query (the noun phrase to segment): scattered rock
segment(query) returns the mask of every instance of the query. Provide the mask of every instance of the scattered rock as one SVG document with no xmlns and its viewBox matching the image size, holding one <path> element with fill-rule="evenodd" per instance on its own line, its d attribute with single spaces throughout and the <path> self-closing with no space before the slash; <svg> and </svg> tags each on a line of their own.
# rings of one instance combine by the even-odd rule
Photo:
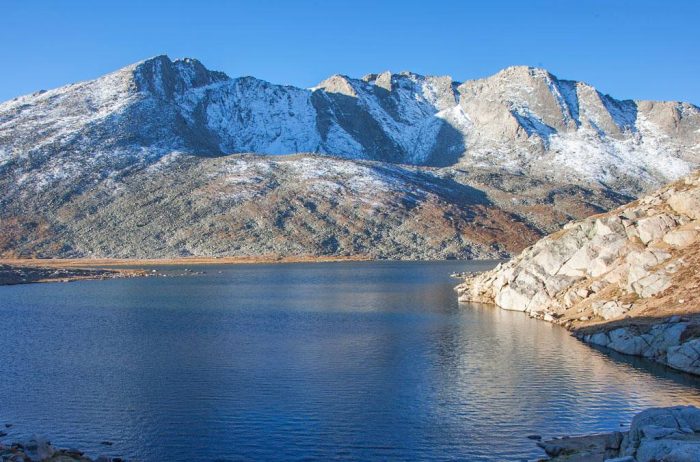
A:
<svg viewBox="0 0 700 462">
<path fill-rule="evenodd" d="M 59 462 L 93 462 L 89 457 L 85 456 L 83 452 L 77 449 L 55 449 L 46 438 L 34 434 L 27 442 L 23 443 L 18 442 L 12 443 L 9 447 L 0 444 L 0 460 L 12 462 L 31 462 L 36 461 Z M 120 459 L 103 456 L 97 459 L 101 462 L 113 462 Z"/>
<path fill-rule="evenodd" d="M 58 269 L 40 266 L 42 261 L 36 260 L 36 266 L 20 266 L 16 265 L 0 264 L 0 285 L 7 285 L 22 284 L 40 282 L 70 282 L 75 280 L 119 278 L 140 276 L 144 274 L 142 271 L 130 270 L 83 269 L 77 268 L 62 268 Z"/>
<path fill-rule="evenodd" d="M 614 301 L 601 302 L 603 301 L 596 302 L 592 304 L 593 313 L 597 316 L 599 316 L 606 320 L 618 318 L 624 314 L 629 310 L 630 305 L 623 304 L 618 301 Z"/>
</svg>

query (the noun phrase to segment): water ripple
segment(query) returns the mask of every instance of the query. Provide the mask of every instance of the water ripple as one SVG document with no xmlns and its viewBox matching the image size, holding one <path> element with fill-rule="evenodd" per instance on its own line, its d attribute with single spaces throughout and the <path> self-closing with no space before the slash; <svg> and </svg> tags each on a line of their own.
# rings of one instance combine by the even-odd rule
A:
<svg viewBox="0 0 700 462">
<path fill-rule="evenodd" d="M 544 436 L 614 430 L 628 424 L 633 414 L 646 407 L 679 404 L 700 404 L 699 381 L 638 359 L 608 356 L 576 341 L 560 328 L 513 313 L 477 305 L 457 306 L 448 273 L 469 269 L 466 263 L 366 263 L 216 267 L 203 277 L 99 281 L 0 288 L 0 377 L 0 420 L 14 423 L 10 439 L 41 432 L 62 445 L 86 448 L 90 454 L 118 455 L 145 461 L 174 460 L 467 460 L 471 461 L 534 459 L 542 455 L 526 435 L 536 433 Z M 107 448 L 99 444 L 104 439 L 115 443 Z"/>
</svg>

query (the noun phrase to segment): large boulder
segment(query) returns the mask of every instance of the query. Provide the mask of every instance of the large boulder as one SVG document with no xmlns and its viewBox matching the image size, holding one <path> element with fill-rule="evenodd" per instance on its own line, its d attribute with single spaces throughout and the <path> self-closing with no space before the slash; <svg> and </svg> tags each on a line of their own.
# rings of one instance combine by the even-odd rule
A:
<svg viewBox="0 0 700 462">
<path fill-rule="evenodd" d="M 664 236 L 663 241 L 668 244 L 674 247 L 681 248 L 687 247 L 698 240 L 698 231 L 693 228 L 688 228 L 684 229 L 677 229 L 670 232 Z"/>
<path fill-rule="evenodd" d="M 596 315 L 601 317 L 606 320 L 617 318 L 623 315 L 629 310 L 630 306 L 629 304 L 624 304 L 618 301 L 611 300 L 606 302 L 596 302 L 593 306 L 593 313 Z"/>
<path fill-rule="evenodd" d="M 689 190 L 678 192 L 670 196 L 668 200 L 669 206 L 675 211 L 680 214 L 685 215 L 692 219 L 700 219 L 700 191 L 693 189 L 694 190 Z"/>
<path fill-rule="evenodd" d="M 640 240 L 645 244 L 662 239 L 667 232 L 676 226 L 676 221 L 671 217 L 665 214 L 660 214 L 639 220 L 637 224 L 637 230 Z"/>
<path fill-rule="evenodd" d="M 629 433 L 623 439 L 620 451 L 620 456 L 632 456 L 636 462 L 653 462 L 657 461 L 678 462 L 700 462 L 700 410 L 692 406 L 679 406 L 668 408 L 655 408 L 646 410 L 635 416 L 632 421 Z"/>
</svg>

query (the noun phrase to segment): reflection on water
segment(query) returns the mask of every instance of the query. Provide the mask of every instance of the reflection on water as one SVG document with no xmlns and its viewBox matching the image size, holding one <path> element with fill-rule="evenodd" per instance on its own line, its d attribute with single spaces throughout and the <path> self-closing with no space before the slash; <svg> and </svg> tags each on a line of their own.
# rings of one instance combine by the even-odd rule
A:
<svg viewBox="0 0 700 462">
<path fill-rule="evenodd" d="M 649 405 L 700 404 L 699 381 L 640 361 L 617 360 L 578 342 L 561 328 L 514 313 L 476 305 L 457 305 L 450 272 L 486 268 L 490 263 L 389 263 L 383 262 L 209 267 L 205 276 L 122 280 L 0 287 L 0 377 L 0 421 L 14 422 L 12 438 L 39 432 L 64 445 L 86 448 L 93 455 L 105 453 L 143 460 L 416 459 L 509 460 L 534 459 L 542 454 L 526 436 L 613 430 L 628 422 L 633 414 Z M 104 439 L 115 442 L 111 447 L 99 446 Z"/>
</svg>

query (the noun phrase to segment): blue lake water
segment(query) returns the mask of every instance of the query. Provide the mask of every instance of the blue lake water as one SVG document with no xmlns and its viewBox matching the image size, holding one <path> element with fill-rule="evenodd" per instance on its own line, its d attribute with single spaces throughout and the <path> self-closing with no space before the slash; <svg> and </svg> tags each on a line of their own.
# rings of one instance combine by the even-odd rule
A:
<svg viewBox="0 0 700 462">
<path fill-rule="evenodd" d="M 559 327 L 487 306 L 457 304 L 451 272 L 489 268 L 494 263 L 438 262 L 355 262 L 349 263 L 212 266 L 201 276 L 92 281 L 0 287 L 0 423 L 13 423 L 5 442 L 24 439 L 33 433 L 45 435 L 61 447 L 79 447 L 93 456 L 107 454 L 145 461 L 244 460 L 533 460 L 544 455 L 526 435 L 576 434 L 621 429 L 638 410 L 651 406 L 700 403 L 700 381 L 639 360 L 612 358 L 579 342 Z"/>
</svg>

